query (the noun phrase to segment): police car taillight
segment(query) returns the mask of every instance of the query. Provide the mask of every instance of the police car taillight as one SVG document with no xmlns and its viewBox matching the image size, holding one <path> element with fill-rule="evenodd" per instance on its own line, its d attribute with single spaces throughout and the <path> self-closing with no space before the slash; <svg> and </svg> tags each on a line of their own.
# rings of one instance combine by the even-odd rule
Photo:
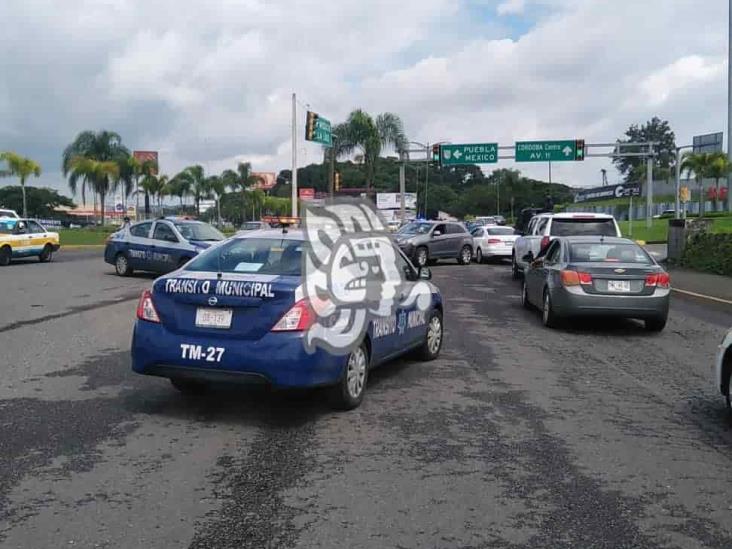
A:
<svg viewBox="0 0 732 549">
<path fill-rule="evenodd" d="M 304 331 L 310 328 L 316 319 L 316 314 L 313 310 L 310 303 L 307 299 L 302 299 L 295 304 L 275 325 L 271 331 Z"/>
<path fill-rule="evenodd" d="M 152 300 L 152 294 L 150 290 L 144 290 L 139 301 L 137 309 L 137 317 L 138 319 L 156 323 L 160 323 L 159 317 Z"/>
</svg>

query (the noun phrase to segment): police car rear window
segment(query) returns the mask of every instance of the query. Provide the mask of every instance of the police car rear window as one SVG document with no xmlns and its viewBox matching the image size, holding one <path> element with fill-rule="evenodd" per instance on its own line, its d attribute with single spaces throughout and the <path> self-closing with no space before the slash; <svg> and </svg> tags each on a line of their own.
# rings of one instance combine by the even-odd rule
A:
<svg viewBox="0 0 732 549">
<path fill-rule="evenodd" d="M 556 236 L 618 236 L 616 232 L 616 228 L 612 218 L 602 219 L 577 217 L 579 218 L 565 218 L 567 219 L 553 218 L 549 235 Z"/>
<path fill-rule="evenodd" d="M 248 273 L 290 276 L 300 276 L 304 242 L 297 240 L 270 238 L 248 238 L 246 239 L 234 239 L 206 251 L 201 254 L 187 265 L 185 270 L 200 272 Z"/>
</svg>

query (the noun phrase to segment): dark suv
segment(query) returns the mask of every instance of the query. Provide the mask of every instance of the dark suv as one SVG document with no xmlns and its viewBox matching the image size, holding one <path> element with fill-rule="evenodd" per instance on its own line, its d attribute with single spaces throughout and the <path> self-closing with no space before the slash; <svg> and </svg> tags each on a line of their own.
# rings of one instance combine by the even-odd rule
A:
<svg viewBox="0 0 732 549">
<path fill-rule="evenodd" d="M 472 261 L 473 240 L 464 225 L 458 222 L 424 221 L 414 221 L 401 228 L 395 235 L 396 242 L 406 255 L 411 258 L 416 266 L 422 266 L 440 259 L 457 259 L 460 264 L 468 264 Z"/>
</svg>

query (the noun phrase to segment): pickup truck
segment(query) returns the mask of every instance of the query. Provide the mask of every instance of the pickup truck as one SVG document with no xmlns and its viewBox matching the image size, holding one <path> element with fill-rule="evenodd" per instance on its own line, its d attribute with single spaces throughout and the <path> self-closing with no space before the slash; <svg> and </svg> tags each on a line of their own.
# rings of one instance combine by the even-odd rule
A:
<svg viewBox="0 0 732 549">
<path fill-rule="evenodd" d="M 618 224 L 612 215 L 587 213 L 542 213 L 533 217 L 526 228 L 515 241 L 512 259 L 512 274 L 514 279 L 518 279 L 532 260 L 550 243 L 553 237 L 562 236 L 603 236 L 622 237 Z"/>
</svg>

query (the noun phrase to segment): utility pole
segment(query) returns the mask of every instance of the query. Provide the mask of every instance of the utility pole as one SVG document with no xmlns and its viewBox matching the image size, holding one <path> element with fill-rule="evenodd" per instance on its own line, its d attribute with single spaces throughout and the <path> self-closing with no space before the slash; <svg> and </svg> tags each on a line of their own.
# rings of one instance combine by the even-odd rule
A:
<svg viewBox="0 0 732 549">
<path fill-rule="evenodd" d="M 652 225 L 653 187 L 653 164 L 654 160 L 653 155 L 653 145 L 649 145 L 647 160 L 647 166 L 646 173 L 647 177 L 646 200 L 647 209 L 646 214 L 646 226 L 649 230 Z"/>
<path fill-rule="evenodd" d="M 401 161 L 399 169 L 399 181 L 400 203 L 400 220 L 403 225 L 406 220 L 405 200 L 406 184 L 406 167 L 405 163 L 407 159 L 407 153 L 403 152 L 400 152 L 400 157 Z"/>
<path fill-rule="evenodd" d="M 496 180 L 496 215 L 500 215 L 500 182 L 501 176 L 499 175 Z"/>
<path fill-rule="evenodd" d="M 729 61 L 732 60 L 732 0 L 729 1 L 728 42 L 728 123 L 727 134 L 728 156 L 731 162 L 732 160 L 732 74 L 732 66 Z M 727 192 L 728 211 L 732 213 L 732 174 L 728 174 L 727 181 Z"/>
<path fill-rule="evenodd" d="M 297 114 L 296 95 L 294 92 L 292 95 L 292 174 L 291 181 L 292 191 L 291 196 L 292 206 L 292 217 L 297 217 L 298 213 L 298 205 L 297 201 L 298 197 L 297 180 Z"/>
<path fill-rule="evenodd" d="M 430 163 L 429 164 L 430 145 L 428 141 L 425 147 L 426 155 L 428 155 L 428 160 L 426 163 L 425 187 L 424 210 L 425 219 L 429 218 L 428 217 L 427 208 L 428 186 L 429 175 Z"/>
<path fill-rule="evenodd" d="M 551 167 L 552 165 L 551 161 L 548 162 L 549 174 L 549 182 L 551 185 L 552 181 L 552 171 Z"/>
</svg>

